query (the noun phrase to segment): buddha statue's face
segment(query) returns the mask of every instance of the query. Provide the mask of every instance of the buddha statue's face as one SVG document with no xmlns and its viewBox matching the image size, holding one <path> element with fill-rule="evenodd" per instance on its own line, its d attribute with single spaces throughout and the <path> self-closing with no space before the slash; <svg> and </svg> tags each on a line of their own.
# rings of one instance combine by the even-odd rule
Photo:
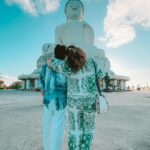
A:
<svg viewBox="0 0 150 150">
<path fill-rule="evenodd" d="M 71 0 L 66 4 L 65 13 L 66 15 L 68 20 L 82 20 L 84 11 L 83 4 L 78 0 Z"/>
</svg>

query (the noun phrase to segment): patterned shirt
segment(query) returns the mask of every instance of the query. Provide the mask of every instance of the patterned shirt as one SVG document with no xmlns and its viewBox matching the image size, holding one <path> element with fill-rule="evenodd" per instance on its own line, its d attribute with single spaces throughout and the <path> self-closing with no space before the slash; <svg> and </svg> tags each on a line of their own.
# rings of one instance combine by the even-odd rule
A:
<svg viewBox="0 0 150 150">
<path fill-rule="evenodd" d="M 67 76 L 67 98 L 69 103 L 70 101 L 72 104 L 85 105 L 92 104 L 93 102 L 93 98 L 97 96 L 98 93 L 96 83 L 96 77 L 99 79 L 103 77 L 103 75 L 102 71 L 99 67 L 97 63 L 96 63 L 93 58 L 87 58 L 87 61 L 83 68 L 79 71 L 75 73 L 71 71 L 71 70 L 68 66 L 67 62 L 63 62 L 58 64 L 59 59 L 58 61 L 56 58 L 52 58 L 51 61 L 51 67 L 52 69 L 61 73 L 62 73 Z M 71 102 L 72 100 L 74 102 Z M 95 62 L 95 66 L 94 65 Z"/>
<path fill-rule="evenodd" d="M 55 101 L 57 105 L 58 109 L 62 109 L 66 106 L 66 102 L 67 94 L 66 96 L 67 87 L 67 83 L 66 76 L 57 72 L 54 71 L 48 68 L 47 65 L 43 65 L 40 72 L 40 78 L 39 76 L 40 85 L 40 89 L 43 90 L 44 90 L 44 97 L 42 97 L 50 102 L 51 100 L 55 100 Z M 61 62 L 60 59 L 59 62 Z"/>
</svg>

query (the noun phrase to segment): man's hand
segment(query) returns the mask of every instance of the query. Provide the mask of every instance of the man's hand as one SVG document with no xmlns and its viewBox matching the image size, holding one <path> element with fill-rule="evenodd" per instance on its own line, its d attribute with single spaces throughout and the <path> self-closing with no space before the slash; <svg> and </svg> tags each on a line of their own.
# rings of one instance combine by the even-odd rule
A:
<svg viewBox="0 0 150 150">
<path fill-rule="evenodd" d="M 49 109 L 49 101 L 48 100 L 44 100 L 43 98 L 43 104 L 47 107 L 45 108 Z"/>
<path fill-rule="evenodd" d="M 51 59 L 48 59 L 47 62 L 48 67 L 50 68 L 51 66 Z"/>
</svg>

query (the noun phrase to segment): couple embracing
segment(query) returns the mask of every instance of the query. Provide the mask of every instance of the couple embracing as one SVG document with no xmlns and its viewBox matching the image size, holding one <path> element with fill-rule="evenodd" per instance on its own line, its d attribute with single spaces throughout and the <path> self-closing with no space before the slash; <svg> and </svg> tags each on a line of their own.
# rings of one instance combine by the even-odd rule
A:
<svg viewBox="0 0 150 150">
<path fill-rule="evenodd" d="M 92 143 L 94 133 L 95 125 L 95 117 L 96 107 L 95 102 L 98 94 L 96 82 L 103 77 L 102 71 L 94 60 L 93 58 L 88 57 L 84 51 L 80 48 L 72 45 L 67 47 L 63 45 L 56 45 L 54 52 L 54 57 L 51 57 L 47 62 L 47 64 L 42 67 L 40 74 L 40 78 L 41 88 L 43 95 L 44 110 L 43 115 L 43 144 L 44 150 L 62 150 L 63 139 L 66 120 L 67 118 L 69 123 L 68 127 L 69 129 L 68 138 L 68 150 L 89 150 Z"/>
</svg>

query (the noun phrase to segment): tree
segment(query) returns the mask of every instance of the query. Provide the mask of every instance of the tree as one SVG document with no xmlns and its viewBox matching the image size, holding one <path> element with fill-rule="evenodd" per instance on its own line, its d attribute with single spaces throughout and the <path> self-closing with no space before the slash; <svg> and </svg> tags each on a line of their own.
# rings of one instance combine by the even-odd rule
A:
<svg viewBox="0 0 150 150">
<path fill-rule="evenodd" d="M 0 89 L 5 89 L 6 87 L 6 85 L 5 85 L 3 80 L 0 80 Z"/>
<path fill-rule="evenodd" d="M 15 81 L 17 82 L 13 82 L 9 87 L 9 89 L 20 89 L 21 87 L 21 82 L 19 81 Z"/>
</svg>

